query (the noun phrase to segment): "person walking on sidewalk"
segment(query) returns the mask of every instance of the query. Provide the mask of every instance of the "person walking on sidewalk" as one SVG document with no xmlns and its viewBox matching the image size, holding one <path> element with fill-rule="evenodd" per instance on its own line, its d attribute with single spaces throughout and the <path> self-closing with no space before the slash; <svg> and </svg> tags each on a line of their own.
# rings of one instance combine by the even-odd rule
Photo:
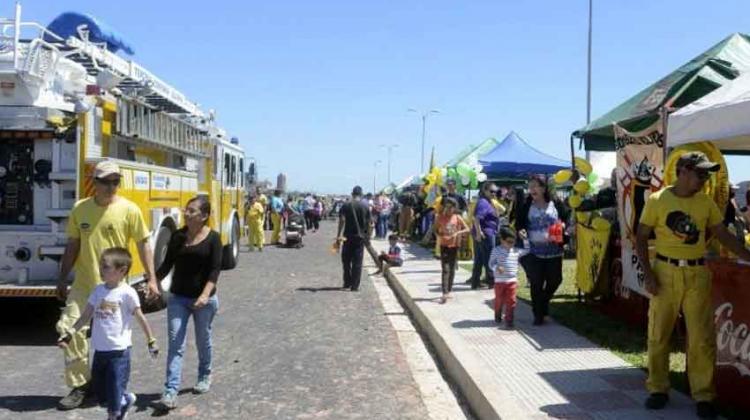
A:
<svg viewBox="0 0 750 420">
<path fill-rule="evenodd" d="M 283 201 L 281 197 L 281 190 L 275 190 L 270 202 L 272 228 L 273 228 L 271 240 L 271 245 L 279 245 L 282 225 L 282 213 L 284 209 L 284 205 Z"/>
<path fill-rule="evenodd" d="M 119 166 L 111 161 L 105 160 L 96 164 L 94 171 L 94 196 L 78 201 L 71 211 L 66 230 L 68 241 L 61 261 L 59 278 L 57 286 L 57 299 L 66 302 L 56 326 L 57 333 L 63 334 L 73 326 L 86 306 L 89 295 L 100 282 L 99 259 L 105 249 L 117 247 L 127 248 L 132 240 L 136 243 L 140 260 L 146 272 L 145 276 L 148 282 L 149 298 L 158 296 L 160 292 L 156 282 L 153 263 L 153 253 L 149 244 L 149 232 L 140 209 L 133 203 L 117 194 L 121 178 Z M 64 351 L 65 363 L 65 382 L 73 390 L 58 402 L 58 410 L 68 410 L 80 407 L 89 389 L 89 349 L 85 327 L 80 331 L 74 333 Z M 75 275 L 73 283 L 68 291 L 68 276 L 75 263 Z"/>
<path fill-rule="evenodd" d="M 530 254 L 524 258 L 523 265 L 531 287 L 531 294 L 534 319 L 534 325 L 542 325 L 549 312 L 549 303 L 562 281 L 563 243 L 554 235 L 550 235 L 551 227 L 556 226 L 561 226 L 563 220 L 567 220 L 568 211 L 559 200 L 553 200 L 552 195 L 549 190 L 547 180 L 543 175 L 532 177 L 528 184 L 529 195 L 520 207 L 516 217 L 515 226 L 518 232 L 526 234 L 530 243 Z"/>
<path fill-rule="evenodd" d="M 489 265 L 494 274 L 494 286 L 495 298 L 494 302 L 495 322 L 500 323 L 504 320 L 507 328 L 513 328 L 514 322 L 514 311 L 517 301 L 516 295 L 517 289 L 517 277 L 519 262 L 519 258 L 528 252 L 526 249 L 519 249 L 515 247 L 517 236 L 515 231 L 509 227 L 505 226 L 500 228 L 499 233 L 500 244 L 494 248 L 490 256 Z"/>
<path fill-rule="evenodd" d="M 442 212 L 437 216 L 436 223 L 436 232 L 440 248 L 441 272 L 441 285 L 442 295 L 440 299 L 440 303 L 445 303 L 450 296 L 454 282 L 457 260 L 457 255 L 460 236 L 469 232 L 469 228 L 465 223 L 462 217 L 457 213 L 458 209 L 458 205 L 455 199 L 451 197 L 445 197 L 442 201 Z"/>
<path fill-rule="evenodd" d="M 174 267 L 167 309 L 168 327 L 168 347 L 166 380 L 162 397 L 155 405 L 159 408 L 167 410 L 177 407 L 177 394 L 180 389 L 183 356 L 185 350 L 187 326 L 190 317 L 193 317 L 196 345 L 198 352 L 198 380 L 193 389 L 194 393 L 201 394 L 208 392 L 212 381 L 212 324 L 219 307 L 219 302 L 216 294 L 222 259 L 222 247 L 220 235 L 208 226 L 211 210 L 210 202 L 203 196 L 197 196 L 188 201 L 184 214 L 186 225 L 171 236 L 165 259 L 157 271 L 157 278 L 164 279 Z"/>
<path fill-rule="evenodd" d="M 368 206 L 362 202 L 362 190 L 361 186 L 354 186 L 352 193 L 352 199 L 343 205 L 340 209 L 336 243 L 341 244 L 341 255 L 343 270 L 343 288 L 357 291 L 360 285 L 364 248 L 370 237 L 370 212 Z"/>
<path fill-rule="evenodd" d="M 686 322 L 688 342 L 687 347 L 688 375 L 692 397 L 696 402 L 697 415 L 701 418 L 715 418 L 717 414 L 713 402 L 716 396 L 714 377 L 716 349 L 716 334 L 714 330 L 711 277 L 704 260 L 707 238 L 710 234 L 740 258 L 750 261 L 750 252 L 730 234 L 722 223 L 722 214 L 712 199 L 702 192 L 705 182 L 720 169 L 720 164 L 712 162 L 702 152 L 689 152 L 679 158 L 676 165 L 677 179 L 674 184 L 650 195 L 643 210 L 637 232 L 636 251 L 643 268 L 645 289 L 650 293 L 648 337 L 648 377 L 646 386 L 650 394 L 644 405 L 650 409 L 662 409 L 668 401 L 670 339 L 678 314 L 682 311 Z M 654 232 L 656 257 L 653 267 L 649 259 L 648 239 Z"/>
<path fill-rule="evenodd" d="M 485 270 L 486 276 L 486 282 L 490 285 L 494 284 L 492 271 L 488 265 L 490 254 L 495 245 L 495 240 L 497 232 L 499 219 L 498 213 L 492 203 L 492 201 L 498 189 L 493 182 L 486 182 L 482 187 L 473 215 L 472 232 L 474 240 L 474 261 L 471 278 L 471 288 L 475 290 L 479 288 L 483 269 Z"/>
<path fill-rule="evenodd" d="M 136 395 L 127 391 L 130 372 L 130 357 L 132 329 L 131 325 L 133 317 L 138 321 L 147 339 L 149 353 L 154 359 L 158 354 L 158 348 L 152 330 L 141 309 L 138 294 L 125 280 L 132 264 L 132 257 L 126 248 L 111 248 L 103 251 L 100 261 L 100 273 L 103 283 L 97 286 L 89 297 L 85 309 L 74 325 L 58 339 L 58 346 L 65 349 L 78 330 L 89 323 L 93 318 L 91 339 L 94 350 L 92 369 L 93 384 L 100 402 L 105 403 L 107 407 L 109 420 L 125 419 L 129 410 L 136 402 Z"/>
</svg>

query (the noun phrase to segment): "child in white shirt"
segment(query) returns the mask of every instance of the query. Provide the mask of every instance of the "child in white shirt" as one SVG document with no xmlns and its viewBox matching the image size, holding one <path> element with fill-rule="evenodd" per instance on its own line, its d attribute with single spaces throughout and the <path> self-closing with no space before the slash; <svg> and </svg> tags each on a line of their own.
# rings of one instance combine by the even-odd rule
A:
<svg viewBox="0 0 750 420">
<path fill-rule="evenodd" d="M 500 323 L 504 320 L 507 328 L 513 328 L 514 312 L 517 300 L 516 296 L 517 286 L 517 276 L 519 264 L 519 258 L 529 252 L 527 250 L 514 247 L 517 237 L 515 231 L 508 227 L 502 227 L 499 232 L 500 244 L 493 248 L 489 261 L 489 266 L 494 274 L 494 285 L 495 299 L 494 303 L 495 317 L 495 322 Z"/>
<path fill-rule="evenodd" d="M 132 258 L 128 250 L 123 248 L 110 248 L 103 252 L 100 259 L 100 274 L 104 283 L 98 285 L 90 295 L 86 308 L 74 325 L 59 338 L 58 346 L 65 349 L 73 333 L 87 324 L 93 316 L 91 341 L 94 352 L 92 368 L 92 377 L 94 388 L 102 402 L 106 401 L 110 420 L 125 419 L 130 408 L 134 405 L 136 398 L 135 394 L 126 392 L 130 369 L 130 352 L 132 331 L 131 322 L 134 317 L 138 321 L 148 340 L 149 351 L 152 357 L 158 356 L 158 348 L 151 329 L 141 310 L 138 296 L 134 289 L 124 280 L 132 264 Z"/>
</svg>

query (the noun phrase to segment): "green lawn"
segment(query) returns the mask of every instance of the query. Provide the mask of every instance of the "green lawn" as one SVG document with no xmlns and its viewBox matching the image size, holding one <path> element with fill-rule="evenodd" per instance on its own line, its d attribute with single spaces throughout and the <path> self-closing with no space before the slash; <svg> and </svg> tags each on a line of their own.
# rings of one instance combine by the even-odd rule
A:
<svg viewBox="0 0 750 420">
<path fill-rule="evenodd" d="M 579 302 L 575 281 L 576 259 L 565 259 L 563 265 L 563 281 L 550 305 L 551 316 L 558 322 L 595 343 L 611 351 L 632 365 L 644 369 L 646 368 L 646 329 L 639 329 L 605 315 L 596 308 L 599 303 Z M 673 387 L 683 392 L 687 392 L 687 384 L 685 374 L 685 352 L 675 349 L 670 356 L 670 373 Z M 519 279 L 518 298 L 530 303 L 530 289 L 526 287 L 527 280 L 524 271 L 519 269 Z M 472 262 L 460 262 L 459 267 L 470 271 L 472 267 Z"/>
</svg>

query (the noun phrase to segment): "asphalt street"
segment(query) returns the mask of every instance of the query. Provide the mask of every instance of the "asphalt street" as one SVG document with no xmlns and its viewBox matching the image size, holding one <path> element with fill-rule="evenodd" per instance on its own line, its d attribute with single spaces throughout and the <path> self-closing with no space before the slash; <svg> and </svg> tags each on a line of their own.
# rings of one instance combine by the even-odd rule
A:
<svg viewBox="0 0 750 420">
<path fill-rule="evenodd" d="M 162 352 L 158 361 L 149 359 L 142 331 L 135 330 L 130 390 L 138 395 L 137 407 L 128 418 L 141 419 L 156 416 L 233 419 L 424 419 L 428 415 L 394 331 L 386 316 L 371 282 L 364 278 L 359 292 L 341 291 L 340 255 L 332 255 L 329 249 L 334 233 L 334 223 L 323 221 L 321 231 L 306 235 L 303 249 L 267 247 L 263 253 L 243 251 L 238 268 L 222 273 L 218 287 L 220 307 L 214 326 L 214 384 L 209 394 L 195 395 L 190 391 L 196 380 L 197 359 L 190 326 L 182 386 L 177 409 L 167 414 L 153 411 L 149 403 L 159 398 L 164 380 L 166 344 L 166 310 L 147 316 L 158 337 Z M 0 419 L 98 419 L 106 417 L 105 410 L 97 405 L 62 413 L 54 408 L 58 399 L 67 393 L 62 376 L 63 360 L 61 351 L 55 347 L 54 325 L 58 311 L 54 304 L 30 304 L 26 302 L 0 301 Z"/>
</svg>

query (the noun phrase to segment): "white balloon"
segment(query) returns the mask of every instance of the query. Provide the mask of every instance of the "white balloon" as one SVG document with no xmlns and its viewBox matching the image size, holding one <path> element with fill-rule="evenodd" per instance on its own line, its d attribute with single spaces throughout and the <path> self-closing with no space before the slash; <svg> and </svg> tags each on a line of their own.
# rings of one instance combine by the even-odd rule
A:
<svg viewBox="0 0 750 420">
<path fill-rule="evenodd" d="M 461 176 L 461 182 L 463 186 L 469 185 L 470 181 L 470 178 L 467 176 Z"/>
<path fill-rule="evenodd" d="M 477 181 L 479 182 L 483 182 L 487 180 L 487 175 L 484 173 L 479 173 L 477 176 Z"/>
</svg>

